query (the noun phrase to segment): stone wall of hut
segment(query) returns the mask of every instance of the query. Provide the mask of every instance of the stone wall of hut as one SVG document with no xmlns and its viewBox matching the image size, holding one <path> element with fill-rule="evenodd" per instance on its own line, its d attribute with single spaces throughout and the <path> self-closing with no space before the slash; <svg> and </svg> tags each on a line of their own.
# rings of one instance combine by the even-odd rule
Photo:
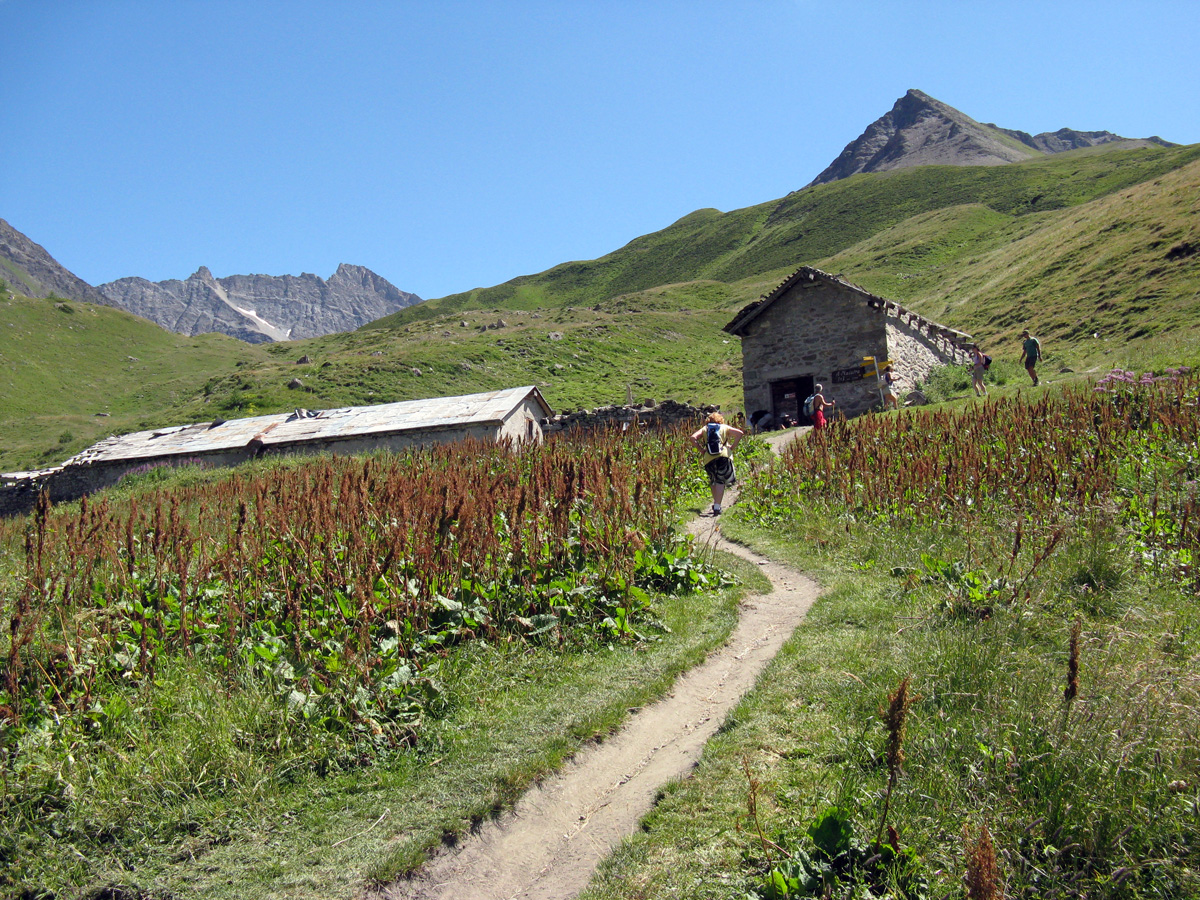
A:
<svg viewBox="0 0 1200 900">
<path fill-rule="evenodd" d="M 747 410 L 772 410 L 770 384 L 784 379 L 809 377 L 823 385 L 826 398 L 836 401 L 839 412 L 847 416 L 856 415 L 878 404 L 879 398 L 874 379 L 834 384 L 834 372 L 860 367 L 864 356 L 887 357 L 887 335 L 883 315 L 867 305 L 861 293 L 838 284 L 817 281 L 796 284 L 769 306 L 749 327 L 742 339 L 744 396 Z"/>
</svg>

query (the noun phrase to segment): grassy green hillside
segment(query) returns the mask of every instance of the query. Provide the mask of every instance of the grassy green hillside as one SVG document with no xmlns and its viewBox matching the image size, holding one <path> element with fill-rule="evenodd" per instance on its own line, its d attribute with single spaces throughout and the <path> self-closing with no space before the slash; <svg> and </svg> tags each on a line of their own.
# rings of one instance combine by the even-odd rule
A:
<svg viewBox="0 0 1200 900">
<path fill-rule="evenodd" d="M 1200 160 L 1145 182 L 1059 212 L 1022 217 L 995 211 L 981 204 L 966 204 L 911 218 L 833 256 L 826 264 L 879 294 L 911 301 L 929 316 L 964 329 L 985 341 L 1007 341 L 1014 346 L 1019 329 L 1029 323 L 1049 344 L 1064 348 L 1078 360 L 1100 364 L 1126 360 L 1175 362 L 1180 355 L 1193 356 L 1200 341 Z"/>
<path fill-rule="evenodd" d="M 213 335 L 198 339 L 175 336 L 114 310 L 48 301 L 0 300 L 0 373 L 9 382 L 0 403 L 0 470 L 58 462 L 103 434 L 170 423 L 279 411 L 298 406 L 326 408 L 536 384 L 558 411 L 623 402 L 627 396 L 740 405 L 740 346 L 720 329 L 741 306 L 763 294 L 801 264 L 817 265 L 974 335 L 1004 353 L 1024 325 L 1042 335 L 1050 365 L 1085 369 L 1114 365 L 1195 362 L 1200 344 L 1200 239 L 1195 198 L 1200 195 L 1200 146 L 1130 149 L 1092 148 L 1002 167 L 934 167 L 858 176 L 729 213 L 702 209 L 597 260 L 572 262 L 496 286 L 424 302 L 351 333 L 256 348 Z"/>
<path fill-rule="evenodd" d="M 1161 176 L 1200 157 L 1200 145 L 1167 149 L 1153 148 L 1120 151 L 1091 148 L 1015 165 L 992 167 L 928 167 L 860 176 L 790 194 L 782 199 L 727 213 L 710 210 L 696 211 L 661 231 L 641 237 L 597 260 L 565 263 L 540 274 L 518 278 L 504 284 L 438 299 L 396 313 L 369 326 L 382 328 L 470 308 L 535 308 L 548 305 L 584 305 L 663 284 L 703 279 L 728 282 L 825 259 L 917 215 L 974 203 L 1007 217 L 1020 218 L 1079 205 Z"/>
<path fill-rule="evenodd" d="M 703 282 L 657 288 L 635 297 L 577 309 L 470 311 L 391 328 L 334 335 L 302 342 L 252 346 L 215 334 L 193 339 L 171 334 L 146 321 L 106 307 L 11 297 L 0 301 L 0 376 L 5 386 L 0 401 L 0 472 L 51 465 L 107 435 L 163 425 L 281 411 L 297 407 L 321 408 L 377 403 L 536 384 L 557 411 L 624 402 L 630 389 L 635 397 L 732 404 L 740 402 L 740 345 L 720 330 L 742 304 L 761 293 L 771 282 L 758 279 L 734 286 Z"/>
<path fill-rule="evenodd" d="M 123 432 L 173 421 L 180 406 L 201 393 L 211 374 L 236 371 L 238 365 L 253 367 L 267 358 L 261 349 L 221 335 L 210 334 L 192 338 L 166 332 L 149 321 L 111 308 L 56 299 L 29 299 L 4 292 L 0 297 L 0 457 L 0 471 L 50 464 L 61 460 L 110 433 Z"/>
</svg>

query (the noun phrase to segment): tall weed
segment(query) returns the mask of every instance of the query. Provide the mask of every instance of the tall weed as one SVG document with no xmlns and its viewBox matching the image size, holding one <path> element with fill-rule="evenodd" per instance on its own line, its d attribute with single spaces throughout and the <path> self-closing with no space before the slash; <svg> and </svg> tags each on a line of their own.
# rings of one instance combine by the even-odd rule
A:
<svg viewBox="0 0 1200 900">
<path fill-rule="evenodd" d="M 775 468 L 760 473 L 738 507 L 743 521 L 805 545 L 804 556 L 831 569 L 860 570 L 861 588 L 894 613 L 877 627 L 863 620 L 866 666 L 830 689 L 841 715 L 837 739 L 815 749 L 854 774 L 855 791 L 831 790 L 828 797 L 858 829 L 880 829 L 879 809 L 948 892 L 965 879 L 970 895 L 1016 897 L 1181 897 L 1200 893 L 1200 660 L 1197 627 L 1196 451 L 1200 427 L 1200 380 L 1184 369 L 1157 376 L 1118 377 L 1034 399 L 993 401 L 960 410 L 843 422 L 792 445 Z M 912 672 L 901 778 L 890 751 L 852 723 L 871 720 L 873 699 L 892 690 L 899 672 Z M 782 824 L 769 834 L 778 845 L 793 847 L 805 827 L 779 802 Z M 964 847 L 964 823 L 975 829 Z"/>
</svg>

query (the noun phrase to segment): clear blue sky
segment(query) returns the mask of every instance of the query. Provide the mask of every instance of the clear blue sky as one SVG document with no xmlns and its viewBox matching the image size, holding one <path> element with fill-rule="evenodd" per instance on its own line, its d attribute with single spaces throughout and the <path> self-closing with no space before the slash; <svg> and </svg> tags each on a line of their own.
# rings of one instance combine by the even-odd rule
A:
<svg viewBox="0 0 1200 900">
<path fill-rule="evenodd" d="M 0 0 L 0 217 L 45 247 L 62 264 L 93 285 L 125 276 L 184 279 L 203 264 L 217 274 L 331 274 L 341 261 L 367 266 L 400 287 L 428 298 L 498 283 L 573 259 L 593 259 L 704 206 L 730 210 L 777 198 L 805 185 L 909 88 L 917 88 L 979 120 L 1035 133 L 1065 127 L 1200 142 L 1200 3 L 1195 0 L 866 2 L 811 0 L 641 0 L 526 2 L 267 0 Z"/>
</svg>

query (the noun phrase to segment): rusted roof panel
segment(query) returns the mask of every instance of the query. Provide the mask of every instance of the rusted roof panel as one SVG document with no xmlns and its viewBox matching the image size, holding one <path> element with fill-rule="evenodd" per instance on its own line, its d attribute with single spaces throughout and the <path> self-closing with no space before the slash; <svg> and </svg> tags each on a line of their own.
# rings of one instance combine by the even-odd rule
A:
<svg viewBox="0 0 1200 900">
<path fill-rule="evenodd" d="M 107 438 L 69 460 L 66 466 L 174 456 L 204 455 L 242 449 L 255 440 L 267 447 L 318 441 L 338 440 L 368 435 L 455 428 L 503 422 L 519 405 L 531 396 L 546 416 L 553 412 L 535 387 L 529 386 L 468 395 L 315 411 L 298 410 L 290 413 L 171 427 Z"/>
</svg>

